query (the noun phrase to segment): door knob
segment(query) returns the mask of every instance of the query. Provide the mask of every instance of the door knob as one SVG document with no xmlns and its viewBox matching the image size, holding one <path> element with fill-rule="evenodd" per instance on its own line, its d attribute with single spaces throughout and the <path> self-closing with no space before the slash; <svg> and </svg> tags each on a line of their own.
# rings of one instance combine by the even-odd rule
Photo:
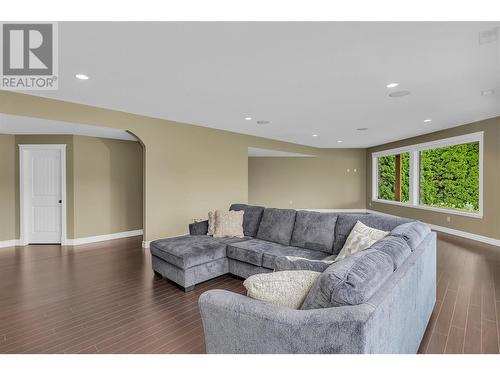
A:
<svg viewBox="0 0 500 375">
<path fill-rule="evenodd" d="M 59 200 L 59 203 L 62 203 L 62 200 Z"/>
</svg>

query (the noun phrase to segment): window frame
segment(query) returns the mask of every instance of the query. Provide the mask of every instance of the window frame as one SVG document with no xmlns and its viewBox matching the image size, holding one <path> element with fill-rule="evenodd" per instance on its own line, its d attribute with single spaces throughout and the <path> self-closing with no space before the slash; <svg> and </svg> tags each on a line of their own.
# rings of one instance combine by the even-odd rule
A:
<svg viewBox="0 0 500 375">
<path fill-rule="evenodd" d="M 381 151 L 372 153 L 372 202 L 388 204 L 456 215 L 478 218 L 483 218 L 483 163 L 484 131 L 472 133 L 448 138 L 391 149 Z M 455 209 L 435 207 L 421 204 L 419 200 L 420 188 L 420 152 L 426 150 L 470 143 L 475 143 L 476 141 L 479 145 L 479 210 L 472 212 Z M 378 198 L 378 158 L 380 157 L 405 153 L 409 152 L 409 175 L 409 202 L 402 202 L 383 199 Z"/>
</svg>

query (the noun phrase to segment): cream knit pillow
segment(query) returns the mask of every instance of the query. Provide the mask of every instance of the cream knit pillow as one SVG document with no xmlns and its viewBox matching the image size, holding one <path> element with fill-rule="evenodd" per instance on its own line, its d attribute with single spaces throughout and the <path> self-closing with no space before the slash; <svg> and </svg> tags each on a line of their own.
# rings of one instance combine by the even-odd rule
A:
<svg viewBox="0 0 500 375">
<path fill-rule="evenodd" d="M 252 298 L 277 305 L 287 307 L 293 309 L 299 309 L 303 303 L 309 291 L 321 273 L 313 271 L 291 270 L 293 271 L 281 271 L 270 273 L 257 274 L 249 277 L 245 280 L 243 284 L 247 290 L 247 295 Z"/>
<path fill-rule="evenodd" d="M 343 259 L 348 256 L 352 255 L 358 252 L 366 249 L 389 234 L 389 232 L 384 231 L 369 227 L 365 225 L 360 221 L 357 221 L 356 225 L 352 229 L 343 247 L 338 255 L 335 259 L 336 262 Z"/>
<path fill-rule="evenodd" d="M 213 236 L 215 231 L 215 213 L 214 211 L 210 211 L 208 214 L 208 230 L 207 235 Z"/>
<path fill-rule="evenodd" d="M 215 210 L 215 228 L 214 237 L 235 237 L 242 238 L 244 237 L 243 228 L 243 219 L 244 211 L 229 211 Z"/>
</svg>

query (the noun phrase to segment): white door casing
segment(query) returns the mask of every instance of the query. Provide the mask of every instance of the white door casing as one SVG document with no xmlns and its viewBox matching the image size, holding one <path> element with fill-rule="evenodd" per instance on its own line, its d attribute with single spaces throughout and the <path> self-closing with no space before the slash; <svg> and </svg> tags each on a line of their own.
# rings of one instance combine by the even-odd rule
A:
<svg viewBox="0 0 500 375">
<path fill-rule="evenodd" d="M 20 241 L 22 245 L 33 243 L 60 243 L 64 245 L 66 241 L 66 204 L 65 145 L 19 145 L 20 151 Z"/>
</svg>

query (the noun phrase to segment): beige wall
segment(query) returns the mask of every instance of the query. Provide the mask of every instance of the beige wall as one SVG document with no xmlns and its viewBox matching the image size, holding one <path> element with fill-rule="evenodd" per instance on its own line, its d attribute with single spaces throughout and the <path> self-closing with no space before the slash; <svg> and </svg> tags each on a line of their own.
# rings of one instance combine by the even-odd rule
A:
<svg viewBox="0 0 500 375">
<path fill-rule="evenodd" d="M 403 207 L 371 201 L 372 172 L 371 168 L 367 168 L 366 180 L 368 208 L 391 214 L 413 218 L 429 223 L 493 238 L 500 239 L 500 117 L 490 119 L 429 134 L 375 147 L 368 149 L 366 163 L 371 166 L 371 153 L 383 150 L 440 139 L 481 131 L 485 131 L 484 140 L 483 192 L 484 212 L 483 218 L 474 218 L 431 211 L 415 208 Z M 447 216 L 451 217 L 451 222 L 446 221 Z"/>
<path fill-rule="evenodd" d="M 145 240 L 149 240 L 186 233 L 188 224 L 193 218 L 204 217 L 209 209 L 228 207 L 232 202 L 249 202 L 249 191 L 247 146 L 314 155 L 320 155 L 326 150 L 228 132 L 99 108 L 0 90 L 0 112 L 10 114 L 111 127 L 128 130 L 138 136 L 144 144 L 144 217 Z M 500 165 L 498 145 L 500 140 L 498 118 L 462 127 L 369 149 L 363 165 L 371 166 L 371 152 L 406 144 L 420 142 L 484 129 L 487 133 L 485 139 L 485 210 L 483 219 L 475 219 L 454 215 L 450 224 L 446 223 L 446 215 L 412 208 L 405 208 L 376 203 L 369 207 L 380 211 L 412 217 L 428 222 L 493 237 L 500 238 L 499 221 L 499 200 L 498 196 L 499 186 L 498 164 Z M 323 197 L 306 198 L 310 195 L 299 195 L 298 191 L 289 190 L 295 207 L 321 204 L 336 205 L 340 202 L 348 202 L 341 206 L 347 208 L 363 208 L 362 203 L 371 198 L 371 168 L 365 168 L 366 179 L 352 177 L 352 181 L 338 189 L 334 186 L 335 200 L 330 202 L 329 184 L 339 183 L 337 172 L 332 172 L 331 180 L 327 178 L 323 179 L 321 191 L 328 193 Z M 262 173 L 259 178 L 250 182 L 250 202 L 290 207 L 288 200 L 278 196 L 269 200 L 264 199 Z M 306 160 L 301 172 L 305 179 L 312 178 L 306 163 L 315 163 Z M 365 197 L 356 198 L 352 191 L 365 192 Z M 318 172 L 313 176 L 322 179 L 320 167 L 314 166 Z M 292 167 L 287 167 L 289 171 L 287 179 L 291 180 Z M 340 166 L 341 179 L 346 176 Z M 279 191 L 281 186 L 276 186 L 274 191 Z M 320 156 L 318 164 L 323 163 Z M 249 173 L 254 177 L 254 170 Z"/>
<path fill-rule="evenodd" d="M 73 145 L 74 155 L 73 159 L 74 213 L 74 237 L 79 238 L 142 229 L 142 147 L 138 142 L 134 142 L 81 136 L 75 136 Z"/>
<path fill-rule="evenodd" d="M 205 217 L 208 210 L 219 207 L 224 208 L 235 202 L 248 202 L 248 166 L 247 147 L 255 147 L 315 155 L 321 151 L 315 148 L 185 124 L 99 108 L 10 92 L 0 91 L 0 112 L 11 114 L 110 127 L 128 130 L 139 137 L 145 146 L 144 165 L 144 221 L 145 239 L 149 240 L 186 233 L 188 224 L 195 218 Z M 338 202 L 343 199 L 339 195 Z"/>
<path fill-rule="evenodd" d="M 366 172 L 365 168 L 366 154 L 365 149 L 338 149 L 334 150 L 321 150 L 316 157 L 249 157 L 249 203 L 271 207 L 308 208 L 365 208 L 365 186 Z"/>
<path fill-rule="evenodd" d="M 14 228 L 6 239 L 19 239 L 19 144 L 66 144 L 66 171 L 67 237 L 71 239 L 142 229 L 142 146 L 136 142 L 67 135 L 18 135 L 14 136 L 0 136 L 0 142 L 3 138 L 12 137 L 12 147 L 7 155 L 11 155 L 12 181 L 8 186 L 13 193 L 12 207 L 15 213 L 11 219 L 1 213 L 0 221 L 8 221 Z M 2 160 L 0 166 L 2 171 L 9 165 Z"/>
<path fill-rule="evenodd" d="M 15 163 L 14 159 L 15 141 L 15 137 L 12 135 L 6 135 L 0 134 L 0 241 L 7 241 L 15 239 L 15 199 L 16 195 L 15 184 Z"/>
</svg>

